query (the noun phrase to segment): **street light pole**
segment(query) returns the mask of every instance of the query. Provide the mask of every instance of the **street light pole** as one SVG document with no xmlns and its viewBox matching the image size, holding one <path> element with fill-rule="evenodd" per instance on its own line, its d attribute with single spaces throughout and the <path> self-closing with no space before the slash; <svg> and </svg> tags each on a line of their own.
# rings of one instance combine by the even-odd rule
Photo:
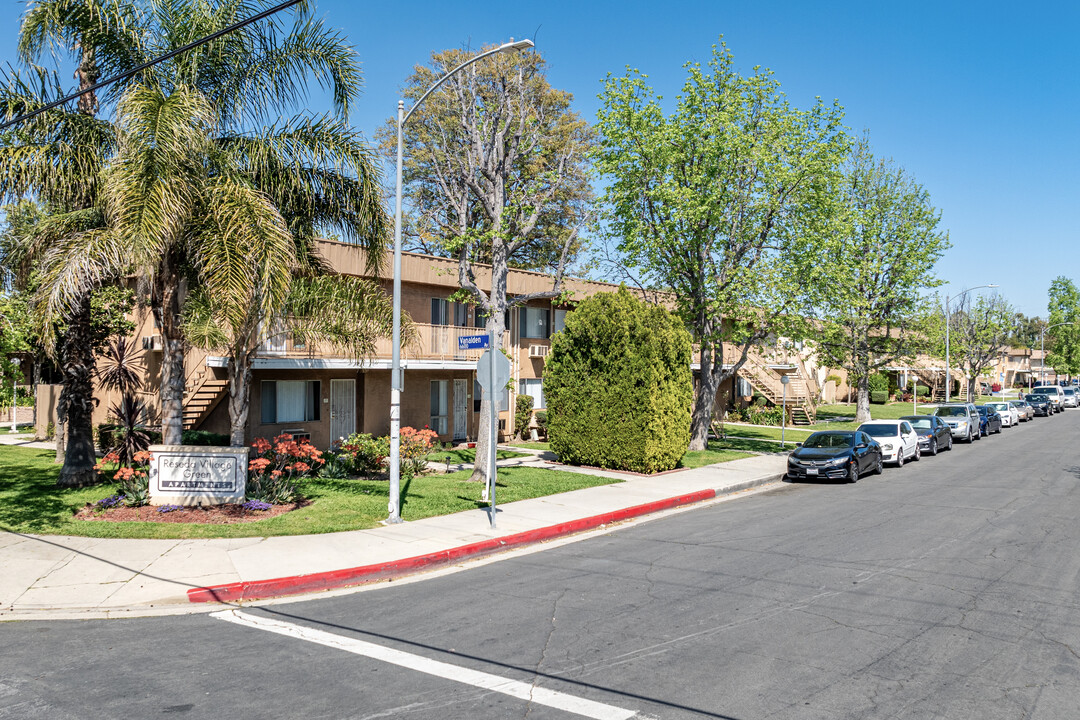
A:
<svg viewBox="0 0 1080 720">
<path fill-rule="evenodd" d="M 946 367 L 945 390 L 945 402 L 949 402 L 951 391 L 950 352 L 950 345 L 949 334 L 951 323 L 951 318 L 949 310 L 950 296 L 945 297 L 946 342 L 945 355 Z M 958 299 L 967 293 L 973 290 L 983 288 L 995 288 L 1000 287 L 996 284 L 987 284 L 965 289 L 954 295 L 953 298 Z"/>
<path fill-rule="evenodd" d="M 400 401 L 404 386 L 400 355 L 401 347 L 401 247 L 402 221 L 403 129 L 409 118 L 428 96 L 454 75 L 475 62 L 498 53 L 517 52 L 534 46 L 533 40 L 513 41 L 508 42 L 482 53 L 462 63 L 444 75 L 421 96 L 406 114 L 403 100 L 399 100 L 397 108 L 397 139 L 396 184 L 393 271 L 392 348 L 389 464 L 390 468 L 388 514 L 387 523 L 400 523 Z"/>
<path fill-rule="evenodd" d="M 781 376 L 781 382 L 783 387 L 782 394 L 782 403 L 783 403 L 781 447 L 783 450 L 785 447 L 786 419 L 786 400 L 787 388 L 790 381 L 788 376 L 785 374 Z"/>
<path fill-rule="evenodd" d="M 1062 326 L 1075 324 L 1075 322 L 1062 322 L 1042 328 L 1040 331 L 1040 345 L 1041 349 L 1040 372 L 1040 386 L 1044 385 L 1045 381 L 1045 335 L 1046 331 Z"/>
</svg>

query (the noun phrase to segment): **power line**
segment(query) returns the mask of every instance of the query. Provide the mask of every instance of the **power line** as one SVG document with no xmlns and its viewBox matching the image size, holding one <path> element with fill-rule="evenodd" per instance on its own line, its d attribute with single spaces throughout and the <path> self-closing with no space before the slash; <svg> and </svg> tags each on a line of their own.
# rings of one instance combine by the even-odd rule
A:
<svg viewBox="0 0 1080 720">
<path fill-rule="evenodd" d="M 216 39 L 222 36 L 304 1 L 302 0 L 287 0 L 275 6 L 188 44 L 159 56 L 132 69 L 96 83 L 91 86 L 0 124 L 0 131 L 33 117 L 118 81 L 126 79 L 150 67 Z"/>
</svg>

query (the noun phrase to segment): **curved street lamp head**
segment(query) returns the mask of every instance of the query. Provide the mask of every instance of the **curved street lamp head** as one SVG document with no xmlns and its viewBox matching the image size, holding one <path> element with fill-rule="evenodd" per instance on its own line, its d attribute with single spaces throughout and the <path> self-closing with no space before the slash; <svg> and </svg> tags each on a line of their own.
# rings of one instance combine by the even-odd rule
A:
<svg viewBox="0 0 1080 720">
<path fill-rule="evenodd" d="M 514 41 L 512 37 L 509 42 L 502 45 L 498 48 L 498 52 L 502 52 L 505 53 L 519 51 L 534 47 L 534 42 L 529 39 Z"/>
</svg>

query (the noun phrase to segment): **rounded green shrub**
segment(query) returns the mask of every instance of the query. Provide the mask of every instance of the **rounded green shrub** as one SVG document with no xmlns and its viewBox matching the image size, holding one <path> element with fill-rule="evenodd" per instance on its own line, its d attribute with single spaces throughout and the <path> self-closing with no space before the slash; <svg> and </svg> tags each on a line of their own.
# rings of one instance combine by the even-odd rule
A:
<svg viewBox="0 0 1080 720">
<path fill-rule="evenodd" d="M 876 404 L 884 404 L 888 402 L 889 394 L 888 390 L 871 390 L 869 394 L 870 396 L 870 402 Z"/>
<path fill-rule="evenodd" d="M 667 310 L 639 301 L 624 287 L 613 293 L 601 293 L 584 300 L 567 317 L 564 330 L 554 336 L 544 372 L 544 391 L 547 402 L 547 428 L 551 448 L 565 463 L 649 473 L 675 468 L 685 453 L 690 439 L 692 388 L 690 337 L 682 323 Z"/>
<path fill-rule="evenodd" d="M 920 397 L 924 396 L 928 396 L 930 393 L 930 387 L 923 385 L 916 385 L 915 392 L 916 390 L 916 395 Z"/>
</svg>

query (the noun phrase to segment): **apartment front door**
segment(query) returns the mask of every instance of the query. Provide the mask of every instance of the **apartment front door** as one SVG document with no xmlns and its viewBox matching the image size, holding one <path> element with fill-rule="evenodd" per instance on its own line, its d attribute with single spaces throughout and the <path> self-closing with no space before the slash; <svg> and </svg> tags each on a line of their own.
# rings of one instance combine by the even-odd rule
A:
<svg viewBox="0 0 1080 720">
<path fill-rule="evenodd" d="M 464 379 L 455 379 L 453 387 L 453 440 L 465 440 L 467 436 L 468 400 L 467 392 L 468 380 Z"/>
<path fill-rule="evenodd" d="M 356 386 L 356 379 L 331 379 L 330 415 L 330 439 L 332 443 L 341 438 L 346 438 L 355 432 Z"/>
</svg>

